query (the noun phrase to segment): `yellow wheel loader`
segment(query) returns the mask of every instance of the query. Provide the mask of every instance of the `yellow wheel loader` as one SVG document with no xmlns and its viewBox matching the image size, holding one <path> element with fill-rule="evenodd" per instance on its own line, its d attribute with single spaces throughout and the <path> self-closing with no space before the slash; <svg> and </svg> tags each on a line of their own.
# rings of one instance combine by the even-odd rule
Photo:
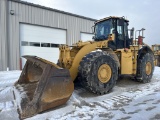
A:
<svg viewBox="0 0 160 120">
<path fill-rule="evenodd" d="M 62 45 L 59 47 L 60 53 L 57 65 L 38 57 L 34 56 L 24 56 L 27 60 L 26 64 L 17 83 L 15 83 L 15 91 L 20 93 L 21 99 L 19 104 L 19 108 L 20 118 L 24 118 L 32 116 L 38 113 L 51 108 L 58 106 L 67 102 L 72 93 L 74 89 L 74 84 L 73 84 L 76 79 L 81 83 L 83 87 L 92 92 L 100 95 L 105 94 L 110 91 L 115 85 L 117 80 L 120 75 L 130 75 L 134 77 L 137 81 L 144 83 L 150 82 L 153 73 L 154 67 L 154 55 L 150 47 L 143 44 L 143 33 L 144 29 L 139 30 L 139 36 L 133 40 L 134 32 L 134 28 L 128 30 L 129 21 L 123 17 L 114 17 L 112 16 L 96 21 L 94 27 L 94 32 L 95 36 L 93 37 L 94 41 L 90 41 L 84 42 L 80 41 L 75 44 L 71 46 L 66 45 Z M 15 98 L 18 97 L 15 93 Z"/>
<path fill-rule="evenodd" d="M 159 66 L 160 68 L 160 45 L 158 44 L 154 44 L 156 45 L 152 45 L 152 51 L 154 52 L 155 60 L 155 66 Z"/>
</svg>

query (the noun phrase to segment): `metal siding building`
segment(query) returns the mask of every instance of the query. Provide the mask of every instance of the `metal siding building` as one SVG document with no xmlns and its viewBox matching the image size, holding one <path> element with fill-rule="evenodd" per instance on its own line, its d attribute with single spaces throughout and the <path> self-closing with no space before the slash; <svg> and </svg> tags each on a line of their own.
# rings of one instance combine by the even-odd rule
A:
<svg viewBox="0 0 160 120">
<path fill-rule="evenodd" d="M 72 45 L 71 44 L 76 42 L 81 39 L 81 33 L 92 33 L 92 29 L 91 28 L 94 24 L 95 19 L 93 19 L 61 11 L 55 9 L 49 8 L 43 6 L 37 5 L 31 3 L 25 2 L 18 0 L 0 0 L 0 70 L 6 70 L 8 66 L 10 70 L 20 69 L 20 57 L 21 59 L 20 50 L 20 24 L 24 24 L 35 25 L 51 28 L 61 29 L 66 30 L 66 44 Z"/>
</svg>

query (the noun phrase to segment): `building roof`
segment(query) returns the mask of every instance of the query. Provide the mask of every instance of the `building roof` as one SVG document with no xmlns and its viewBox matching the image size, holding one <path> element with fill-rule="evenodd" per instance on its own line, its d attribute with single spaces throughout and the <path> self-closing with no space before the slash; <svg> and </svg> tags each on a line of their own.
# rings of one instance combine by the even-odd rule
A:
<svg viewBox="0 0 160 120">
<path fill-rule="evenodd" d="M 67 12 L 56 9 L 50 8 L 51 7 L 46 7 L 41 5 L 30 3 L 25 1 L 17 0 L 9 0 L 7 1 L 11 1 L 19 3 L 28 5 L 40 8 L 52 11 L 61 13 L 73 16 L 85 19 L 93 21 L 96 21 L 96 19 L 91 18 L 79 15 Z"/>
</svg>

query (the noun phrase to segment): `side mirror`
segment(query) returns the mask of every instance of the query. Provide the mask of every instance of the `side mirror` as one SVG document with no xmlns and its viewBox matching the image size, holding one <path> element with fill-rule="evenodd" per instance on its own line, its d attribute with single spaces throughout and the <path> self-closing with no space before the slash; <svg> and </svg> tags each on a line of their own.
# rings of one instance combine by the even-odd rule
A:
<svg viewBox="0 0 160 120">
<path fill-rule="evenodd" d="M 130 45 L 133 45 L 134 35 L 134 26 L 130 31 L 130 38 L 131 42 Z"/>
<path fill-rule="evenodd" d="M 95 26 L 92 26 L 91 29 L 92 29 L 92 33 L 95 33 Z"/>
<path fill-rule="evenodd" d="M 134 34 L 134 29 L 133 27 L 130 31 L 130 38 L 133 39 L 135 38 L 133 38 Z"/>
</svg>

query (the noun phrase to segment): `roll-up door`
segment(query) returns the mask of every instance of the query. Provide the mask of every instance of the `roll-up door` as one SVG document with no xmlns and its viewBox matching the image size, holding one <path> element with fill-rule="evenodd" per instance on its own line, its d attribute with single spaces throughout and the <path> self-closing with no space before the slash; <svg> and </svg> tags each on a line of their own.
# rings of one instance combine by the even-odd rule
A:
<svg viewBox="0 0 160 120">
<path fill-rule="evenodd" d="M 66 44 L 66 30 L 61 29 L 57 29 L 48 27 L 44 27 L 40 26 L 25 24 L 20 24 L 20 54 L 21 56 L 26 55 L 34 55 L 43 58 L 52 62 L 57 63 L 57 62 L 59 55 L 59 44 Z M 26 60 L 23 57 L 22 60 L 22 68 L 24 65 Z"/>
<path fill-rule="evenodd" d="M 95 34 L 87 33 L 81 33 L 81 39 L 83 42 L 88 41 L 92 41 L 92 39 L 94 35 Z"/>
</svg>

